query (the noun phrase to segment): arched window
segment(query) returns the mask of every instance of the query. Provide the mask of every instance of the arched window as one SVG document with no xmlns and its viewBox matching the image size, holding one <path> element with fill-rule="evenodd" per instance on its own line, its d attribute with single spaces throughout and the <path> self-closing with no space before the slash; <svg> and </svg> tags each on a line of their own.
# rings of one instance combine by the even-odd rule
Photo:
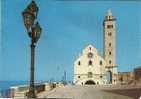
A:
<svg viewBox="0 0 141 99">
<path fill-rule="evenodd" d="M 101 74 L 100 78 L 104 77 L 102 76 Z"/>
<path fill-rule="evenodd" d="M 108 32 L 108 36 L 112 36 L 112 32 Z"/>
<path fill-rule="evenodd" d="M 107 29 L 108 27 L 109 29 L 114 27 L 112 26 L 114 25 L 107 25 Z"/>
<path fill-rule="evenodd" d="M 109 47 L 111 47 L 111 43 L 109 43 Z"/>
<path fill-rule="evenodd" d="M 92 65 L 93 64 L 91 60 L 90 60 L 88 64 L 88 65 Z"/>
<path fill-rule="evenodd" d="M 109 55 L 111 55 L 111 51 L 110 50 Z"/>
<path fill-rule="evenodd" d="M 107 71 L 106 74 L 106 76 L 108 83 L 112 83 L 112 78 L 113 80 L 112 76 L 112 72 L 111 71 Z"/>
<path fill-rule="evenodd" d="M 109 60 L 109 64 L 113 63 L 111 62 L 113 61 Z"/>
<path fill-rule="evenodd" d="M 81 63 L 82 62 L 78 61 L 78 65 L 81 65 Z"/>
<path fill-rule="evenodd" d="M 91 50 L 91 47 L 88 48 Z"/>
<path fill-rule="evenodd" d="M 102 61 L 101 60 L 99 64 L 102 65 Z"/>
</svg>

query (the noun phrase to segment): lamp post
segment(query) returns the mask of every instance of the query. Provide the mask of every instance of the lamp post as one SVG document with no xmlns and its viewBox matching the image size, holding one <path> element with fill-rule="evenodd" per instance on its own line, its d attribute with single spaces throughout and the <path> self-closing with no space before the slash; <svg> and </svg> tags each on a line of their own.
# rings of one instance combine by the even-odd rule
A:
<svg viewBox="0 0 141 99">
<path fill-rule="evenodd" d="M 42 30 L 39 24 L 36 19 L 37 19 L 38 9 L 39 9 L 36 4 L 35 1 L 32 0 L 32 1 L 22 13 L 23 18 L 25 27 L 26 27 L 27 31 L 28 34 L 31 39 L 31 46 L 30 44 L 31 50 L 31 59 L 30 74 L 30 81 L 29 92 L 27 93 L 27 97 L 31 98 L 35 98 L 36 96 L 35 92 L 34 77 L 34 72 L 35 68 L 34 67 L 35 51 L 36 44 L 39 39 L 41 34 L 41 30 Z"/>
</svg>

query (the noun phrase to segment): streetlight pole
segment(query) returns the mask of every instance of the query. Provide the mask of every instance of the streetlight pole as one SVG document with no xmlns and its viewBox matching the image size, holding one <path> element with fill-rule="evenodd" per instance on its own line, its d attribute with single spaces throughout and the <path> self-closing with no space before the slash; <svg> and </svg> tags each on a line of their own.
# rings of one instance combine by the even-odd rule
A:
<svg viewBox="0 0 141 99">
<path fill-rule="evenodd" d="M 30 74 L 30 85 L 28 97 L 36 98 L 34 97 L 36 97 L 35 92 L 34 78 L 34 73 L 35 69 L 34 65 L 35 67 L 34 63 L 36 62 L 34 62 L 35 58 L 35 48 L 36 46 L 32 40 L 31 42 L 31 46 L 30 44 L 31 50 L 31 61 Z"/>
<path fill-rule="evenodd" d="M 41 28 L 39 24 L 36 20 L 37 19 L 38 9 L 39 9 L 36 4 L 35 1 L 32 0 L 32 1 L 22 13 L 24 21 L 24 24 L 27 30 L 27 32 L 28 34 L 31 39 L 31 46 L 30 44 L 31 50 L 31 59 L 30 74 L 30 81 L 29 92 L 27 93 L 27 97 L 32 98 L 36 98 L 35 90 L 34 79 L 35 66 L 34 65 L 35 61 L 34 63 L 35 59 L 35 50 L 36 44 L 40 37 L 42 29 Z"/>
</svg>

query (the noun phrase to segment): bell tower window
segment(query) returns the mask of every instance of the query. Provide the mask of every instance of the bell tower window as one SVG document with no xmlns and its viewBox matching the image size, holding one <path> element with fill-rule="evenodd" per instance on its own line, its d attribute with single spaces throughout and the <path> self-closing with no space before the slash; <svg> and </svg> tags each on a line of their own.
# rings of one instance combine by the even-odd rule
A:
<svg viewBox="0 0 141 99">
<path fill-rule="evenodd" d="M 112 32 L 108 32 L 108 36 L 112 36 Z"/>
<path fill-rule="evenodd" d="M 109 64 L 113 63 L 111 62 L 113 61 L 109 60 Z"/>
<path fill-rule="evenodd" d="M 107 25 L 107 29 L 108 27 L 109 29 L 114 27 L 112 26 L 114 25 Z"/>
<path fill-rule="evenodd" d="M 111 43 L 109 43 L 109 47 L 111 47 Z"/>
<path fill-rule="evenodd" d="M 109 52 L 109 55 L 111 55 L 111 52 Z"/>
</svg>

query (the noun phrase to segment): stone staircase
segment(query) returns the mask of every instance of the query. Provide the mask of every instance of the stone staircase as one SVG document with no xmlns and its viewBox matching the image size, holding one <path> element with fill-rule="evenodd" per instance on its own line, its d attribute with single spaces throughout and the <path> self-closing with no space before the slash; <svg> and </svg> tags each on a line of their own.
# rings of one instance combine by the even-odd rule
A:
<svg viewBox="0 0 141 99">
<path fill-rule="evenodd" d="M 25 93 L 27 93 L 23 91 L 21 92 L 17 92 L 15 93 L 15 97 L 13 98 L 26 98 Z"/>
</svg>

